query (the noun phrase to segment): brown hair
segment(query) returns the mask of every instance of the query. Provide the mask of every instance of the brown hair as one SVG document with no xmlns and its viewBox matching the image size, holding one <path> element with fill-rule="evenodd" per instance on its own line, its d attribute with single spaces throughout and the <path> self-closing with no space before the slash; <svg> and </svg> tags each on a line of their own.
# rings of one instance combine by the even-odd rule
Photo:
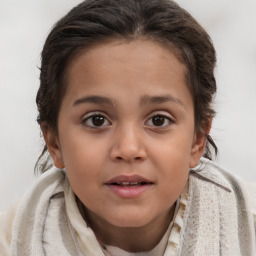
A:
<svg viewBox="0 0 256 256">
<path fill-rule="evenodd" d="M 70 60 L 78 52 L 95 44 L 117 39 L 126 40 L 133 40 L 141 37 L 150 39 L 169 46 L 176 55 L 187 67 L 187 84 L 192 96 L 194 102 L 195 124 L 196 129 L 205 130 L 215 113 L 212 107 L 213 98 L 216 92 L 216 83 L 214 75 L 214 70 L 216 59 L 215 51 L 213 45 L 209 36 L 206 32 L 195 20 L 190 14 L 173 1 L 169 0 L 85 0 L 55 24 L 47 38 L 41 55 L 42 59 L 41 63 L 40 86 L 37 94 L 36 101 L 39 113 L 37 120 L 39 124 L 46 124 L 58 133 L 57 126 L 58 115 L 62 99 L 66 89 L 65 80 L 65 71 Z M 46 171 L 50 166 L 49 161 L 50 157 L 47 153 L 47 148 L 45 144 L 43 151 L 35 166 L 42 172 Z M 217 155 L 217 148 L 211 136 L 207 135 L 207 143 L 204 156 L 211 159 L 211 152 L 210 147 L 212 146 Z"/>
</svg>

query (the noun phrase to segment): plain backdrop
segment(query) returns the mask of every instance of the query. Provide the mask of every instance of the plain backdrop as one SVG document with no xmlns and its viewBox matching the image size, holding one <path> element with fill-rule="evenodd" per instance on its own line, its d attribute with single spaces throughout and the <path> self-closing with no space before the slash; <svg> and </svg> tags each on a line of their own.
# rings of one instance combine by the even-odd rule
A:
<svg viewBox="0 0 256 256">
<path fill-rule="evenodd" d="M 0 0 L 0 161 L 1 165 L 0 172 L 0 212 L 16 202 L 33 183 L 36 178 L 33 171 L 36 160 L 41 151 L 43 144 L 39 128 L 36 122 L 37 112 L 35 102 L 35 98 L 39 83 L 40 54 L 46 37 L 54 23 L 81 0 Z M 215 107 L 217 111 L 217 116 L 213 123 L 212 134 L 219 148 L 219 155 L 217 162 L 226 169 L 248 181 L 256 182 L 256 41 L 256 0 L 177 0 L 179 4 L 190 12 L 209 33 L 216 48 L 218 58 L 216 72 L 218 92 L 215 102 Z"/>
</svg>

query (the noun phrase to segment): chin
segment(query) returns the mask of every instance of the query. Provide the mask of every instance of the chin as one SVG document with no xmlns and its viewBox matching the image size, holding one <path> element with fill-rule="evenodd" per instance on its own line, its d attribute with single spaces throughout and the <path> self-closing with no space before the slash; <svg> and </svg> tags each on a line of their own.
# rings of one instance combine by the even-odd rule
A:
<svg viewBox="0 0 256 256">
<path fill-rule="evenodd" d="M 136 213 L 134 214 L 130 213 L 132 214 L 127 214 L 120 216 L 116 216 L 114 219 L 113 217 L 107 221 L 114 226 L 122 228 L 137 228 L 142 227 L 153 221 L 148 218 L 148 215 L 146 219 L 145 216 L 146 215 L 141 216 Z"/>
</svg>

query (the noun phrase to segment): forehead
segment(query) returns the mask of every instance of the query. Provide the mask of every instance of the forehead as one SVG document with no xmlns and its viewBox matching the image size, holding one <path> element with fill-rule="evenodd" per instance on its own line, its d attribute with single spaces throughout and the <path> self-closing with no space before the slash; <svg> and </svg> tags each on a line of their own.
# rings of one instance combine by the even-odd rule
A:
<svg viewBox="0 0 256 256">
<path fill-rule="evenodd" d="M 119 40 L 96 45 L 77 54 L 68 65 L 66 75 L 67 89 L 66 94 L 78 95 L 81 92 L 86 90 L 92 94 L 101 91 L 107 94 L 114 90 L 116 91 L 125 89 L 134 90 L 134 94 L 138 92 L 138 88 L 145 92 L 155 94 L 161 94 L 168 84 L 174 88 L 172 85 L 177 85 L 177 90 L 183 90 L 186 83 L 185 75 L 186 69 L 185 65 L 180 62 L 169 48 L 154 41 L 149 40 L 117 41 Z"/>
<path fill-rule="evenodd" d="M 67 65 L 66 76 L 68 82 L 74 78 L 74 73 L 81 71 L 88 73 L 97 71 L 98 70 L 102 73 L 103 70 L 111 69 L 114 65 L 115 67 L 120 63 L 124 69 L 124 67 L 128 68 L 131 67 L 138 70 L 138 72 L 143 69 L 146 70 L 155 69 L 156 72 L 161 70 L 162 72 L 174 70 L 185 75 L 186 67 L 182 62 L 176 48 L 151 40 L 143 39 L 139 39 L 130 41 L 121 40 L 117 40 L 96 44 L 75 54 Z M 108 64 L 106 67 L 106 61 Z"/>
</svg>

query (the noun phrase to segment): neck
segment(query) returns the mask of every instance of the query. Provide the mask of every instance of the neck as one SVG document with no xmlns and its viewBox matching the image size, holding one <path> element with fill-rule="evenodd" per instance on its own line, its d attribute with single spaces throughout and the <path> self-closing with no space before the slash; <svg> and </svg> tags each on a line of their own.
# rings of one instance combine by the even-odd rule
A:
<svg viewBox="0 0 256 256">
<path fill-rule="evenodd" d="M 165 233 L 173 217 L 174 213 L 175 204 L 163 214 L 156 219 L 142 227 L 121 227 L 115 226 L 103 219 L 96 215 L 92 212 L 84 207 L 80 201 L 78 205 L 80 211 L 83 217 L 95 234 L 100 243 L 117 247 L 129 252 L 140 252 L 149 251 L 153 249 L 161 240 Z"/>
</svg>

